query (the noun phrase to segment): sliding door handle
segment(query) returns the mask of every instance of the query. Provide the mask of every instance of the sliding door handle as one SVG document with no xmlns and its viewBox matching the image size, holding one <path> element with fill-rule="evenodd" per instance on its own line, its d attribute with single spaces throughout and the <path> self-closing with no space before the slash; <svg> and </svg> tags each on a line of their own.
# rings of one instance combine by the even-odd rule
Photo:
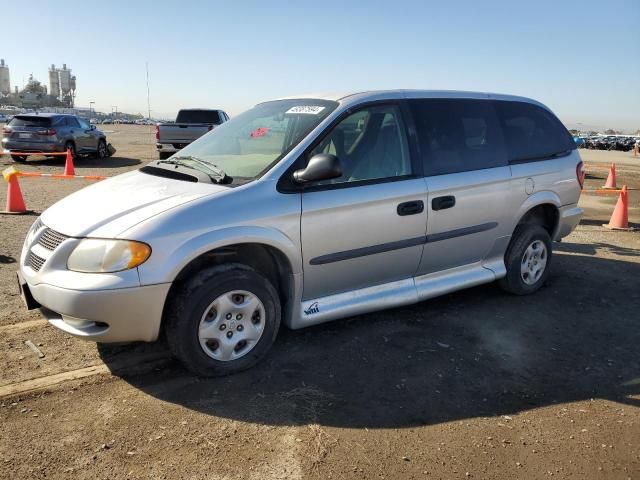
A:
<svg viewBox="0 0 640 480">
<path fill-rule="evenodd" d="M 456 201 L 455 200 L 455 196 L 444 196 L 440 197 L 432 198 L 432 210 L 436 211 L 451 208 L 455 205 Z"/>
</svg>

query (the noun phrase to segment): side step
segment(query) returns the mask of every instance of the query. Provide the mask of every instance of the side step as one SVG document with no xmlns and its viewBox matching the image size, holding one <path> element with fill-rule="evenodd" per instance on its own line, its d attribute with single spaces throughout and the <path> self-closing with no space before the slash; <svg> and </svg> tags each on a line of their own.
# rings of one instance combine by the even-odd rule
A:
<svg viewBox="0 0 640 480">
<path fill-rule="evenodd" d="M 412 278 L 310 300 L 302 301 L 297 321 L 292 322 L 295 329 L 301 328 L 326 322 L 337 319 L 416 303 L 431 298 L 455 291 L 494 281 L 497 277 L 492 270 L 484 267 L 479 263 Z"/>
</svg>

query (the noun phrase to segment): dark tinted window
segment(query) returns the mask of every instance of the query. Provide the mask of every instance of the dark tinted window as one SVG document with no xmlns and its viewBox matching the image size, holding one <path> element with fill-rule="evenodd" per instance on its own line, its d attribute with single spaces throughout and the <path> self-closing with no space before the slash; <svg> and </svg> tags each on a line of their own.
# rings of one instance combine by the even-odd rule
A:
<svg viewBox="0 0 640 480">
<path fill-rule="evenodd" d="M 216 125 L 221 123 L 219 114 L 217 110 L 180 110 L 178 114 L 176 119 L 176 123 L 197 123 L 216 124 Z"/>
<path fill-rule="evenodd" d="M 66 122 L 67 126 L 74 128 L 79 128 L 79 124 L 77 120 L 73 117 L 66 117 Z"/>
<path fill-rule="evenodd" d="M 495 103 L 497 111 L 502 123 L 510 161 L 519 161 L 538 158 L 542 158 L 576 148 L 575 142 L 560 121 L 550 112 L 536 105 L 522 102 L 514 102 L 500 101 Z"/>
<path fill-rule="evenodd" d="M 482 100 L 449 99 L 410 100 L 411 109 L 417 129 L 421 154 L 423 158 L 426 175 L 436 175 L 497 167 L 507 165 L 507 156 L 502 133 L 496 113 L 491 102 Z"/>
<path fill-rule="evenodd" d="M 16 116 L 7 124 L 12 127 L 47 127 L 51 126 L 51 119 L 48 117 L 17 116 Z"/>
</svg>

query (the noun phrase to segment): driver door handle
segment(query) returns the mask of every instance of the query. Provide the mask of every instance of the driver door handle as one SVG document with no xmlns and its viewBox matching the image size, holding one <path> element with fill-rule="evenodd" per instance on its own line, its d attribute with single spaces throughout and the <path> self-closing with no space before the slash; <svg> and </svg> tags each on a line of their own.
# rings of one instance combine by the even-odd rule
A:
<svg viewBox="0 0 640 480">
<path fill-rule="evenodd" d="M 410 201 L 401 203 L 397 207 L 397 214 L 400 216 L 404 216 L 418 214 L 424 212 L 424 205 L 423 201 L 419 200 Z"/>
</svg>

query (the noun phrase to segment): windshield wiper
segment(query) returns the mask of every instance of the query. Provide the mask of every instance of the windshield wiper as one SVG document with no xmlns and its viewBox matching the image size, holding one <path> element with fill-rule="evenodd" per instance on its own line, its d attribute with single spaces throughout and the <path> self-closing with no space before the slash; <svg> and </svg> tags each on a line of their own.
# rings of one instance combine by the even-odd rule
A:
<svg viewBox="0 0 640 480">
<path fill-rule="evenodd" d="M 211 179 L 217 183 L 230 183 L 234 180 L 227 175 L 224 171 L 217 166 L 204 161 L 194 156 L 177 156 L 167 160 L 157 160 L 158 164 L 164 163 L 174 165 L 179 165 L 200 171 L 208 175 Z M 189 163 L 193 162 L 203 168 L 197 168 Z"/>
</svg>

